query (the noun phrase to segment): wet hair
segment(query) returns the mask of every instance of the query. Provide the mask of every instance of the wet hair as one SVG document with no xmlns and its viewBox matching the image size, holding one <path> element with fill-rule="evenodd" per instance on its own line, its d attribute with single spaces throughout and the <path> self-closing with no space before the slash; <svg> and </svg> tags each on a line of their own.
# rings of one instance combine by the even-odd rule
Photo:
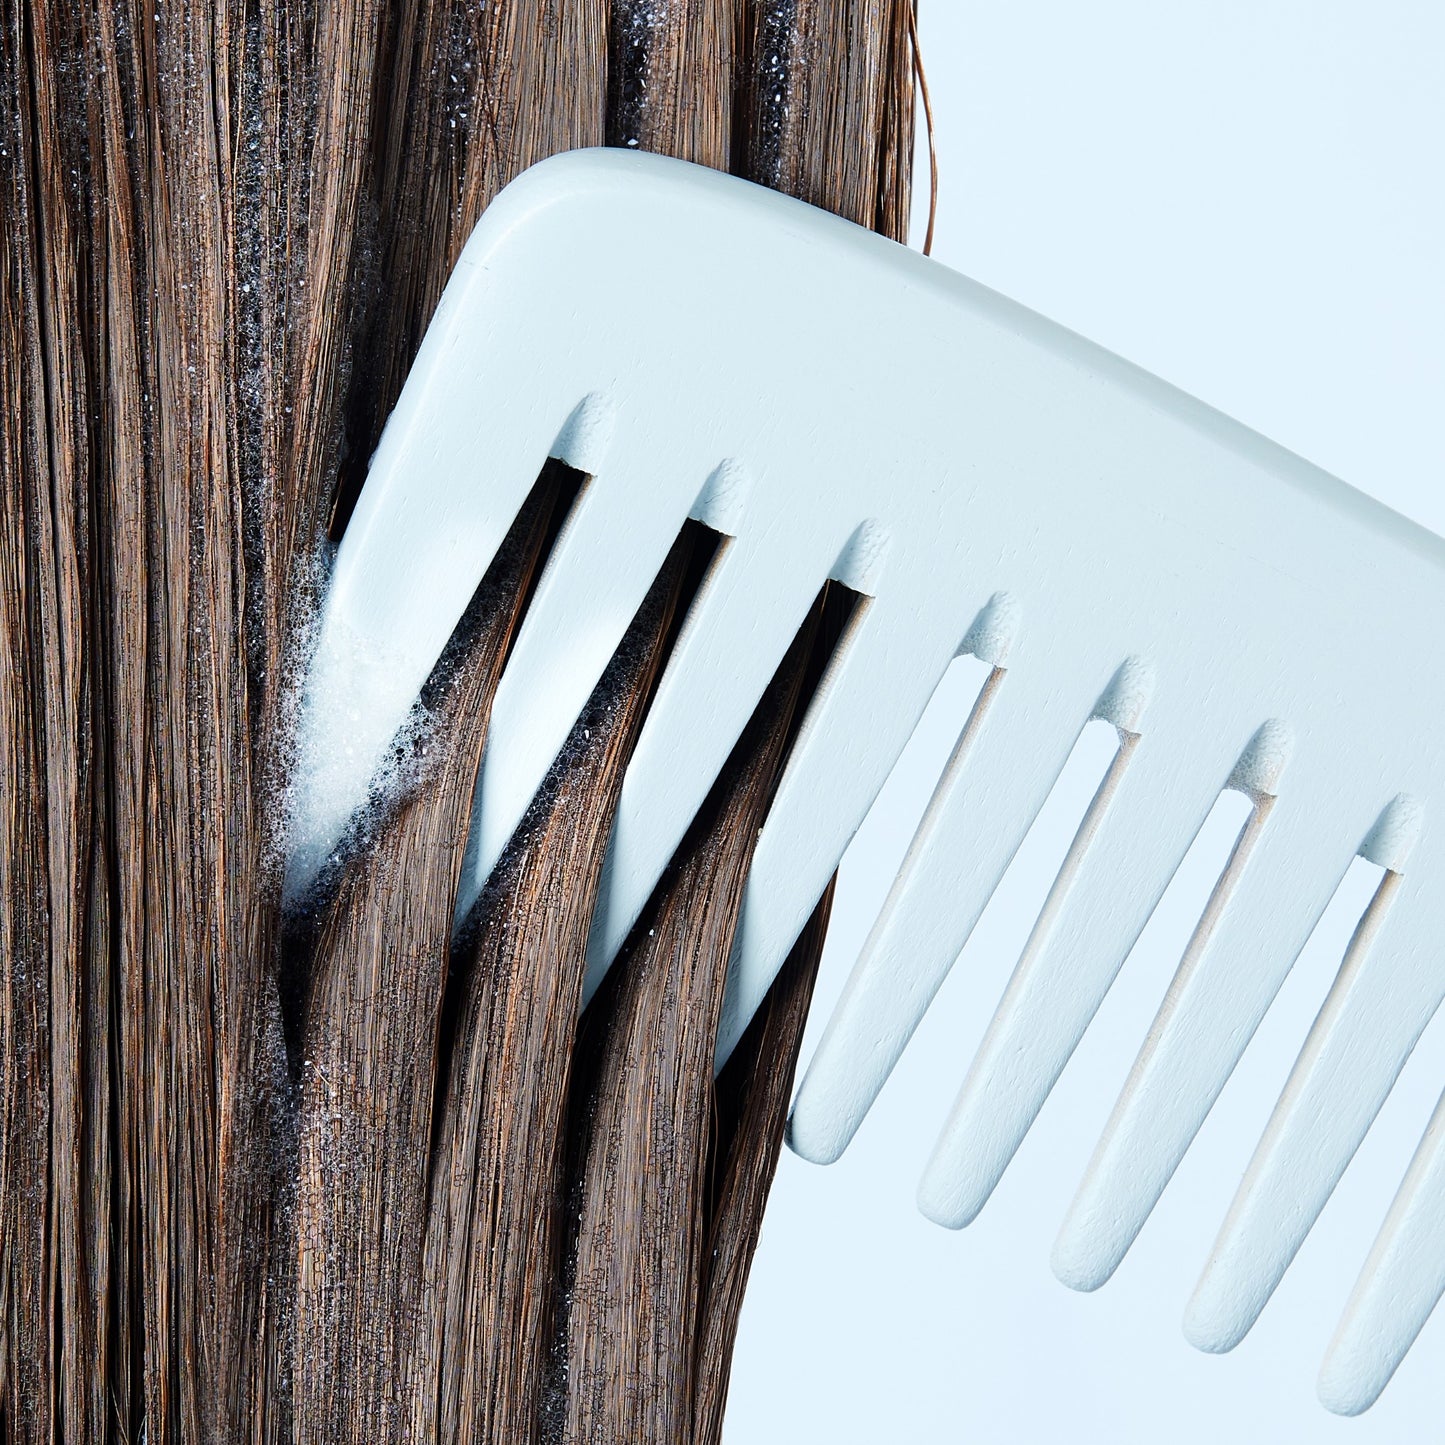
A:
<svg viewBox="0 0 1445 1445">
<path fill-rule="evenodd" d="M 750 850 L 809 695 L 849 611 L 841 588 L 822 594 L 603 989 L 578 1023 L 585 940 L 614 801 L 650 695 L 718 539 L 689 523 L 477 907 L 454 941 L 453 902 L 489 702 L 539 568 L 582 479 L 550 462 L 426 689 L 424 722 L 399 749 L 397 775 L 303 914 L 282 918 L 279 853 L 296 685 L 330 543 L 343 529 L 370 452 L 460 247 L 490 196 L 535 159 L 580 145 L 637 145 L 739 172 L 901 239 L 907 215 L 914 112 L 905 0 L 529 0 L 358 0 L 352 5 L 250 0 L 0 0 L 0 889 L 0 1438 L 19 1441 L 717 1441 L 733 1339 L 828 911 L 825 897 L 741 1045 L 715 1083 L 713 1038 Z"/>
</svg>

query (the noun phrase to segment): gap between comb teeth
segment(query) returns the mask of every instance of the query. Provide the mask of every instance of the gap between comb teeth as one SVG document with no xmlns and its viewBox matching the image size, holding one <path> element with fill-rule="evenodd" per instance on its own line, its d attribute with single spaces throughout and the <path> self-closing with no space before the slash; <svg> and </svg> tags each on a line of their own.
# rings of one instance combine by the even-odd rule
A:
<svg viewBox="0 0 1445 1445">
<path fill-rule="evenodd" d="M 1016 665 L 994 669 L 975 701 L 895 881 L 814 1054 L 795 1100 L 788 1137 L 794 1150 L 816 1163 L 836 1160 L 870 1108 L 973 929 L 1080 740 L 1091 713 L 1090 703 L 1071 705 L 1078 685 Z M 961 831 L 982 829 L 986 850 L 959 885 L 965 902 L 948 881 L 961 863 Z M 1013 776 L 1022 762 L 1024 778 Z"/>
<path fill-rule="evenodd" d="M 1351 828 L 1365 826 L 1346 817 L 1332 822 L 1306 779 L 1304 788 L 1259 798 L 1181 958 L 1086 1169 L 1054 1249 L 1055 1274 L 1074 1289 L 1096 1289 L 1112 1275 L 1146 1223 L 1284 985 L 1297 974 L 1294 961 L 1322 931 L 1322 922 L 1355 894 L 1348 882 L 1363 862 L 1349 864 Z M 1258 950 L 1254 944 L 1261 929 L 1268 936 Z"/>
<path fill-rule="evenodd" d="M 1184 903 L 1183 914 L 1193 919 L 1165 994 L 1166 1000 L 1204 953 L 1257 844 L 1274 799 L 1268 795 L 1251 796 L 1242 789 L 1224 789 L 1157 906 L 1140 942 L 1158 927 L 1164 929 L 1177 904 Z M 1114 1272 L 1147 1216 L 1127 1225 L 1124 1238 L 1112 1237 L 1124 1220 L 1113 1201 L 1097 1207 L 1090 1191 L 1108 1184 L 1117 1169 L 1106 1149 L 1135 1086 L 1136 1063 L 1125 1083 L 1093 1154 L 1053 1249 L 1052 1264 L 1055 1275 L 1072 1289 L 1090 1291 L 1101 1286 Z M 1230 840 L 1223 849 L 1211 821 L 1228 816 L 1233 798 L 1246 809 L 1244 817 L 1230 829 Z M 1199 897 L 1197 874 L 1207 855 L 1220 861 L 1208 871 L 1211 880 L 1203 897 Z M 1141 1046 L 1141 1057 L 1157 1032 L 1159 1016 L 1156 1012 Z M 1096 1230 L 1107 1228 L 1111 1238 L 1106 1253 L 1096 1239 Z M 1192 894 L 1195 906 L 1185 901 Z"/>
<path fill-rule="evenodd" d="M 1388 1093 L 1415 1037 L 1410 1017 L 1402 1025 L 1412 1036 L 1395 1041 L 1393 1025 L 1384 1039 L 1355 1040 L 1360 1018 L 1380 1004 L 1382 978 L 1395 962 L 1391 945 L 1377 946 L 1398 911 L 1403 875 L 1386 871 L 1354 934 L 1241 1181 L 1185 1315 L 1185 1336 L 1200 1349 L 1217 1353 L 1234 1348 L 1255 1323 L 1318 1218 Z M 1355 1096 L 1339 1118 L 1325 1111 L 1331 1102 L 1340 1104 L 1341 1073 L 1353 1044 L 1356 1054 L 1348 1072 L 1358 1075 Z M 1403 1005 L 1413 1017 L 1414 1009 L 1407 999 Z"/>
<path fill-rule="evenodd" d="M 1044 900 L 919 1186 L 919 1208 L 936 1222 L 955 1229 L 970 1222 L 989 1198 L 1089 1027 L 1230 776 L 1231 752 L 1221 736 L 1206 745 L 1189 735 L 1188 712 L 1172 694 L 1158 703 L 1138 735 L 1121 729 L 1118 750 L 1083 817 Z M 1104 712 L 1121 689 L 1110 687 L 1098 710 Z M 1132 683 L 1121 691 L 1131 697 L 1143 689 Z M 1115 675 L 1127 683 L 1132 668 Z"/>
</svg>

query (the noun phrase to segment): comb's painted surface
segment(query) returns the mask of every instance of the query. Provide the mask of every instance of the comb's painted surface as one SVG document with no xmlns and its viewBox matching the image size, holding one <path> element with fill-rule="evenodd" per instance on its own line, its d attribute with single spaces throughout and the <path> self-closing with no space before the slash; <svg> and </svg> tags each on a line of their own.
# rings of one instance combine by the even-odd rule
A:
<svg viewBox="0 0 1445 1445">
<path fill-rule="evenodd" d="M 1445 990 L 1445 842 L 1436 623 L 1445 612 L 1445 543 L 1209 408 L 992 292 L 855 227 L 742 182 L 650 156 L 596 151 L 546 161 L 504 191 L 469 241 L 387 429 L 335 566 L 308 686 L 290 889 L 298 894 L 331 852 L 543 462 L 555 454 L 593 475 L 545 572 L 498 693 L 479 786 L 461 910 L 476 896 L 688 515 L 733 536 L 690 616 L 628 770 L 588 954 L 592 987 L 621 944 L 824 578 L 837 576 L 868 596 L 810 713 L 760 840 L 745 902 L 718 1055 L 735 1043 L 954 655 L 972 651 L 995 668 L 797 1096 L 790 1140 L 807 1158 L 836 1158 L 882 1086 L 1091 717 L 1119 728 L 1120 752 L 1061 872 L 925 1172 L 920 1199 L 930 1217 L 961 1225 L 987 1200 L 1221 788 L 1239 787 L 1258 809 L 1143 1048 L 1058 1243 L 1057 1272 L 1080 1288 L 1106 1279 L 1159 1195 L 1354 855 L 1391 870 L 1251 1164 L 1190 1308 L 1186 1330 L 1205 1349 L 1228 1348 L 1247 1330 L 1293 1256 Z M 1380 1258 L 1406 1240 L 1440 1250 L 1409 1183 Z M 1429 1153 L 1412 1178 L 1435 1188 Z"/>
</svg>

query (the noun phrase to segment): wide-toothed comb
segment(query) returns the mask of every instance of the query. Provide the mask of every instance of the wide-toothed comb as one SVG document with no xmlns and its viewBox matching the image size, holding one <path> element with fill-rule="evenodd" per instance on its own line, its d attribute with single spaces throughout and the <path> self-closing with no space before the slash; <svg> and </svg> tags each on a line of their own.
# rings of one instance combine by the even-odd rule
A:
<svg viewBox="0 0 1445 1445">
<path fill-rule="evenodd" d="M 589 992 L 622 943 L 826 578 L 838 578 L 864 597 L 813 702 L 755 850 L 718 1049 L 724 1059 L 765 992 L 952 659 L 973 652 L 993 669 L 797 1096 L 789 1138 L 805 1158 L 835 1159 L 876 1096 L 1091 718 L 1117 726 L 1121 742 L 965 1082 L 921 1185 L 924 1212 L 953 1226 L 972 1218 L 1000 1177 L 1222 789 L 1243 789 L 1257 804 L 1132 1071 L 1062 1231 L 1054 1266 L 1066 1283 L 1092 1289 L 1116 1267 L 1176 1167 L 1352 859 L 1360 854 L 1388 870 L 1248 1169 L 1187 1315 L 1186 1333 L 1205 1349 L 1227 1349 L 1250 1328 L 1353 1153 L 1445 990 L 1445 762 L 1436 734 L 1445 694 L 1436 634 L 1445 612 L 1445 543 L 1250 431 L 1065 330 L 940 266 L 824 213 L 718 173 L 638 153 L 591 150 L 544 161 L 501 193 L 467 244 L 385 432 L 334 565 L 304 699 L 287 893 L 302 897 L 336 846 L 546 458 L 558 457 L 590 476 L 553 549 L 497 692 L 458 913 L 478 894 L 687 518 L 727 535 L 662 678 L 623 787 L 589 948 Z M 1369 1262 L 1331 1355 L 1321 1390 L 1334 1409 L 1362 1409 L 1378 1392 L 1445 1285 L 1445 1167 L 1437 1118 Z"/>
</svg>

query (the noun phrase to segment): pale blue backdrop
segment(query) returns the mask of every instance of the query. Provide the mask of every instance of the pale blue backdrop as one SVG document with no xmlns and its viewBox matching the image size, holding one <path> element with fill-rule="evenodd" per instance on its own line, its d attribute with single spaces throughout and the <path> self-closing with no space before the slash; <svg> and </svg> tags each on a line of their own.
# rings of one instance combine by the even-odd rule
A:
<svg viewBox="0 0 1445 1445">
<path fill-rule="evenodd" d="M 921 23 L 935 103 L 942 179 L 937 256 L 1150 369 L 1445 534 L 1445 9 L 1429 0 L 1239 0 L 931 3 Z M 973 1227 L 954 1236 L 925 1223 L 912 1207 L 915 1182 L 934 1135 L 1111 744 L 1092 733 L 872 1117 L 841 1164 L 820 1170 L 785 1155 L 744 1312 L 727 1427 L 728 1442 L 969 1440 L 973 1445 L 1346 1442 L 1399 1445 L 1438 1437 L 1445 1410 L 1445 1317 L 1434 1318 L 1379 1406 L 1356 1422 L 1331 1418 L 1314 1401 L 1315 1372 L 1341 1305 L 1445 1080 L 1445 1018 L 1430 1028 L 1376 1128 L 1254 1333 L 1229 1357 L 1200 1356 L 1183 1341 L 1178 1322 L 1219 1220 L 1374 881 L 1359 864 L 1154 1217 L 1114 1281 L 1093 1297 L 1074 1295 L 1052 1279 L 1047 1256 L 1072 1190 L 1241 815 L 1221 807 L 996 1197 Z M 811 1037 L 847 973 L 979 675 L 963 666 L 949 681 L 910 758 L 846 859 Z"/>
</svg>

